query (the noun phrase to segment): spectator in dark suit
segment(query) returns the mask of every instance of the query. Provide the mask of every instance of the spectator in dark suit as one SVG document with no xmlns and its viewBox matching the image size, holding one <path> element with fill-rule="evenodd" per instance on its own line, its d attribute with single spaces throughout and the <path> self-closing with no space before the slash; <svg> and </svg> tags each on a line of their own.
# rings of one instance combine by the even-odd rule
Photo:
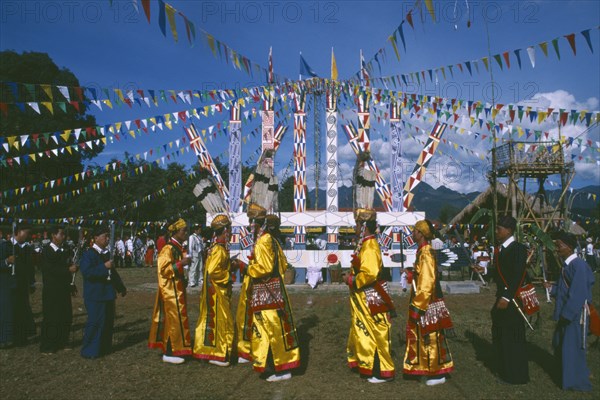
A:
<svg viewBox="0 0 600 400">
<path fill-rule="evenodd" d="M 499 248 L 499 254 L 495 279 L 497 284 L 496 301 L 491 311 L 492 323 L 492 338 L 495 349 L 500 379 L 505 383 L 514 384 L 526 384 L 529 380 L 528 363 L 525 334 L 525 326 L 523 318 L 516 307 L 514 300 L 519 287 L 525 283 L 526 275 L 526 265 L 527 251 L 525 246 L 515 240 L 514 233 L 516 229 L 516 220 L 508 215 L 499 218 L 495 232 Z"/>
<path fill-rule="evenodd" d="M 34 269 L 32 255 L 32 249 L 28 242 L 31 230 L 29 225 L 17 224 L 15 228 L 15 235 L 8 241 L 4 241 L 0 247 L 0 347 L 8 347 L 12 345 L 23 346 L 27 344 L 28 337 L 35 335 L 36 330 L 29 299 L 30 294 L 35 291 Z"/>
<path fill-rule="evenodd" d="M 55 226 L 50 229 L 51 242 L 43 247 L 41 267 L 43 276 L 42 306 L 43 312 L 43 319 L 41 331 L 40 351 L 44 354 L 50 354 L 67 347 L 72 323 L 71 285 L 72 275 L 78 268 L 73 262 L 69 251 L 62 247 L 66 237 L 63 226 Z"/>
<path fill-rule="evenodd" d="M 80 264 L 81 271 L 83 278 L 83 297 L 88 316 L 85 327 L 81 352 L 82 357 L 92 359 L 109 353 L 111 349 L 115 312 L 115 306 L 116 292 L 119 292 L 122 296 L 126 296 L 126 289 L 116 269 L 113 269 L 113 262 L 110 258 L 110 253 L 107 247 L 109 243 L 109 228 L 104 226 L 98 226 L 93 233 L 94 244 L 83 254 Z"/>
</svg>

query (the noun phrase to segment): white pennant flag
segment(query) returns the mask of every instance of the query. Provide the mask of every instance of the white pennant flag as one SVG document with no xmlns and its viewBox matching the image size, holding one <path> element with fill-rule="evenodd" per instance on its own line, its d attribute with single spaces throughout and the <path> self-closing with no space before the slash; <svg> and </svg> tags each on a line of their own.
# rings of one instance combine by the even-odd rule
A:
<svg viewBox="0 0 600 400">
<path fill-rule="evenodd" d="M 27 104 L 35 111 L 39 114 L 41 114 L 39 106 L 40 105 L 36 102 L 28 102 Z"/>
<path fill-rule="evenodd" d="M 57 87 L 61 94 L 65 97 L 68 102 L 70 102 L 69 90 L 68 89 L 66 86 L 57 86 Z"/>
<path fill-rule="evenodd" d="M 531 64 L 532 64 L 532 68 L 535 68 L 535 48 L 532 46 L 531 46 L 527 48 L 527 52 L 529 56 Z"/>
<path fill-rule="evenodd" d="M 22 135 L 20 136 L 21 146 L 24 146 L 27 141 L 29 137 L 28 135 Z"/>
</svg>

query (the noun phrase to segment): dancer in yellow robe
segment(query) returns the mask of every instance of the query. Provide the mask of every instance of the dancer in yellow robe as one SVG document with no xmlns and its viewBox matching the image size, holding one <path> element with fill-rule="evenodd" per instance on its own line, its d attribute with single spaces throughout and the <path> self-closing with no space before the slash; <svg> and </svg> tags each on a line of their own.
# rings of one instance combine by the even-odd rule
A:
<svg viewBox="0 0 600 400">
<path fill-rule="evenodd" d="M 187 313 L 186 286 L 184 271 L 183 267 L 190 264 L 190 258 L 184 255 L 182 244 L 187 237 L 187 225 L 183 219 L 179 219 L 168 226 L 172 239 L 162 248 L 158 258 L 157 266 L 158 274 L 158 288 L 147 347 L 154 348 L 159 348 L 163 350 L 163 361 L 179 365 L 185 361 L 182 356 L 192 355 L 191 341 Z"/>
<path fill-rule="evenodd" d="M 242 279 L 242 283 L 239 295 L 236 317 L 237 350 L 238 358 L 238 364 L 248 363 L 252 361 L 251 348 L 252 324 L 252 312 L 249 313 L 247 307 L 247 301 L 251 278 L 247 274 L 245 269 L 240 269 Z"/>
<path fill-rule="evenodd" d="M 219 366 L 229 366 L 229 359 L 232 351 L 234 336 L 233 317 L 231 311 L 231 291 L 232 283 L 230 271 L 231 263 L 229 252 L 229 242 L 231 235 L 231 221 L 226 215 L 220 214 L 215 217 L 211 223 L 211 227 L 214 231 L 213 243 L 210 249 L 204 268 L 204 283 L 201 294 L 200 303 L 200 313 L 195 332 L 194 353 L 195 358 L 207 360 L 212 364 Z"/>
<path fill-rule="evenodd" d="M 413 235 L 419 246 L 414 267 L 413 287 L 411 293 L 406 331 L 407 337 L 407 343 L 405 355 L 403 373 L 409 375 L 428 376 L 427 385 L 430 386 L 445 383 L 445 375 L 453 370 L 453 361 L 447 344 L 446 333 L 443 323 L 439 323 L 440 327 L 429 333 L 423 332 L 422 318 L 426 313 L 432 302 L 442 297 L 441 288 L 439 284 L 435 255 L 429 242 L 434 236 L 434 228 L 428 220 L 420 220 L 415 226 Z"/>
<path fill-rule="evenodd" d="M 350 289 L 351 324 L 347 347 L 347 359 L 349 368 L 355 368 L 372 383 L 380 383 L 392 380 L 395 374 L 395 368 L 391 353 L 391 315 L 395 313 L 393 304 L 387 289 L 387 283 L 379 277 L 383 267 L 380 247 L 374 234 L 376 230 L 376 214 L 374 210 L 360 209 L 355 212 L 357 231 L 361 236 L 358 248 L 353 258 L 352 273 L 343 277 Z"/>
<path fill-rule="evenodd" d="M 288 297 L 282 278 L 288 265 L 287 260 L 278 241 L 274 236 L 279 228 L 279 218 L 273 215 L 266 217 L 264 207 L 255 215 L 256 205 L 251 204 L 248 213 L 253 221 L 257 239 L 255 243 L 253 254 L 248 265 L 248 274 L 252 279 L 252 296 L 248 300 L 247 307 L 251 308 L 253 321 L 252 350 L 253 366 L 255 370 L 262 373 L 267 370 L 269 353 L 271 353 L 275 373 L 266 379 L 271 382 L 291 379 L 291 370 L 300 366 L 300 359 L 299 342 Z"/>
</svg>

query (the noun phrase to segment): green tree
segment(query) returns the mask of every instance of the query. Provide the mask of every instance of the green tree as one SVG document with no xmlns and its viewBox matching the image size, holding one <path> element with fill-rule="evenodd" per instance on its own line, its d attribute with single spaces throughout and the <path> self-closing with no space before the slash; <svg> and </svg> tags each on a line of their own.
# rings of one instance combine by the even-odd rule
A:
<svg viewBox="0 0 600 400">
<path fill-rule="evenodd" d="M 445 224 L 449 222 L 455 215 L 457 215 L 460 210 L 457 208 L 447 204 L 444 204 L 440 210 L 439 218 L 441 222 Z"/>
<path fill-rule="evenodd" d="M 59 145 L 47 135 L 39 135 L 36 141 L 32 138 L 22 147 L 12 146 L 7 153 L 4 148 L 0 149 L 0 191 L 32 185 L 74 174 L 82 171 L 82 160 L 90 159 L 103 150 L 103 145 L 96 146 L 92 149 L 87 148 L 50 157 L 39 157 L 38 153 L 76 143 L 76 139 L 70 135 L 65 144 L 59 135 L 68 129 L 96 127 L 95 118 L 87 113 L 86 99 L 76 76 L 68 69 L 58 67 L 46 53 L 26 52 L 19 54 L 13 51 L 2 51 L 0 55 L 0 102 L 4 103 L 6 113 L 0 120 L 0 136 L 7 137 L 21 135 L 51 133 L 59 141 Z M 57 188 L 42 191 L 26 192 L 17 196 L 1 199 L 5 205 L 23 204 L 58 193 L 64 188 Z M 42 210 L 38 207 L 26 211 L 18 216 L 34 217 L 43 215 L 47 217 L 62 209 L 62 205 L 49 205 Z M 28 102 L 52 102 L 53 113 L 41 105 L 39 114 L 26 104 Z M 56 86 L 68 86 L 72 103 L 68 103 Z M 40 88 L 39 84 L 48 84 L 52 99 Z M 21 165 L 8 166 L 7 161 L 19 157 Z M 27 154 L 36 153 L 36 161 L 30 160 Z M 75 189 L 82 186 L 83 182 L 73 184 L 70 188 Z M 87 132 L 78 139 L 83 142 L 87 134 Z"/>
</svg>

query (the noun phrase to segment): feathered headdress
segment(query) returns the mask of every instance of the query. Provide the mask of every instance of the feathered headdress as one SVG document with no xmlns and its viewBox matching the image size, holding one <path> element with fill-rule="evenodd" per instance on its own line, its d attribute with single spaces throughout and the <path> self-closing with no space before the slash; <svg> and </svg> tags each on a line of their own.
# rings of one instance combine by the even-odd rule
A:
<svg viewBox="0 0 600 400">
<path fill-rule="evenodd" d="M 216 214 L 228 213 L 228 207 L 224 200 L 215 183 L 213 178 L 209 175 L 201 176 L 199 183 L 194 187 L 193 192 L 203 206 L 207 213 Z M 218 221 L 222 221 L 223 226 L 224 226 L 232 223 L 226 215 L 222 215 L 230 222 L 227 224 L 226 221 L 220 216 L 215 216 L 213 222 Z"/>
<path fill-rule="evenodd" d="M 278 180 L 273 171 L 273 166 L 266 162 L 259 162 L 254 175 L 254 182 L 252 188 L 247 214 L 250 219 L 261 219 L 266 217 L 267 212 L 276 213 L 278 209 Z"/>
<path fill-rule="evenodd" d="M 376 213 L 373 208 L 375 189 L 375 183 L 376 175 L 375 171 L 370 170 L 366 168 L 366 164 L 370 158 L 370 152 L 362 152 L 358 154 L 353 174 L 354 189 L 353 198 L 354 217 L 357 222 L 360 221 L 376 220 Z"/>
</svg>

